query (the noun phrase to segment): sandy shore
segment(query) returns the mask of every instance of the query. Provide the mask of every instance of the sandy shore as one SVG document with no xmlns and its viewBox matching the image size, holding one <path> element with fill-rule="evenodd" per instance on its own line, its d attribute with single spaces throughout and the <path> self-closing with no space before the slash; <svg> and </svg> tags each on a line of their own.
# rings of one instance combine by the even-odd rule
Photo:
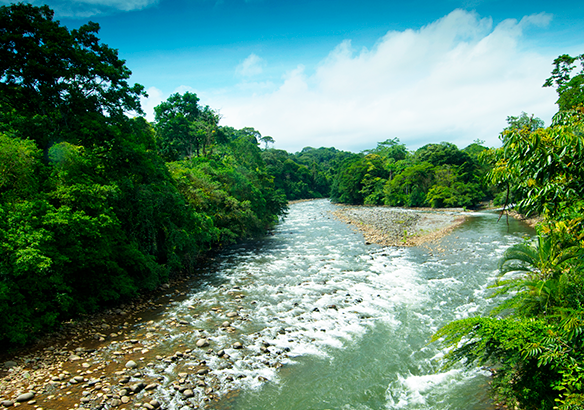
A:
<svg viewBox="0 0 584 410">
<path fill-rule="evenodd" d="M 384 207 L 340 206 L 332 213 L 339 219 L 353 226 L 362 233 L 367 243 L 373 243 L 385 246 L 417 246 L 440 238 L 448 234 L 467 219 L 459 213 L 428 210 L 406 210 Z"/>
</svg>

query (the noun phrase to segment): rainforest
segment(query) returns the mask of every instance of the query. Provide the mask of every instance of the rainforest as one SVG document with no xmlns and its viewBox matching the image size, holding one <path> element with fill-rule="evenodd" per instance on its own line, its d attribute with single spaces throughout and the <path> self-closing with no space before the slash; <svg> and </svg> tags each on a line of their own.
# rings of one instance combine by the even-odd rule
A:
<svg viewBox="0 0 584 410">
<path fill-rule="evenodd" d="M 584 409 L 584 224 L 584 56 L 559 55 L 544 86 L 557 89 L 559 110 L 547 128 L 538 117 L 524 113 L 509 116 L 500 136 L 501 147 L 488 148 L 478 139 L 463 148 L 442 140 L 411 150 L 397 138 L 390 138 L 359 154 L 330 147 L 306 147 L 295 154 L 272 147 L 278 136 L 264 136 L 251 126 L 239 129 L 220 124 L 220 114 L 192 92 L 175 93 L 155 108 L 155 121 L 146 121 L 140 103 L 145 87 L 129 83 L 131 72 L 116 50 L 99 41 L 99 26 L 91 22 L 71 31 L 55 20 L 51 8 L 20 4 L 0 7 L 0 318 L 0 343 L 5 350 L 32 345 L 69 322 L 117 307 L 173 281 L 200 277 L 215 255 L 238 253 L 233 250 L 278 231 L 289 213 L 292 220 L 300 218 L 293 201 L 328 198 L 332 204 L 477 213 L 486 208 L 512 209 L 519 215 L 539 218 L 533 234 L 512 238 L 491 253 L 498 256 L 497 277 L 487 285 L 493 302 L 475 315 L 437 322 L 424 342 L 446 349 L 440 366 L 433 369 L 488 368 L 493 396 L 507 408 L 534 409 Z M 303 204 L 306 213 L 323 220 L 323 210 Z M 358 292 L 356 284 L 337 286 L 348 294 Z M 341 302 L 337 301 L 326 309 L 338 311 Z M 340 273 L 361 268 L 335 267 Z M 253 290 L 259 305 L 263 291 Z M 287 308 L 280 306 L 273 315 L 284 314 Z M 336 239 L 340 250 L 347 239 Z M 375 284 L 370 292 L 385 292 Z M 341 279 L 327 276 L 322 283 Z M 340 328 L 350 327 L 337 318 Z M 278 280 L 275 273 L 265 281 Z M 324 321 L 318 325 L 332 331 Z"/>
</svg>

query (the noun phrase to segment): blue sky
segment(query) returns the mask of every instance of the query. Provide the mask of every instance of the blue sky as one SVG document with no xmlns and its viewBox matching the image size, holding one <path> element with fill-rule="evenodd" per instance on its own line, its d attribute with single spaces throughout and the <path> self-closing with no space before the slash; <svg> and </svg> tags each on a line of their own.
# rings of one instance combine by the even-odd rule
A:
<svg viewBox="0 0 584 410">
<path fill-rule="evenodd" d="M 275 147 L 294 152 L 306 146 L 334 146 L 340 149 L 359 151 L 374 147 L 378 141 L 397 137 L 411 149 L 433 142 L 450 141 L 462 148 L 478 138 L 490 146 L 499 146 L 498 136 L 509 115 L 518 115 L 523 111 L 541 117 L 548 125 L 555 110 L 556 90 L 540 87 L 551 72 L 553 59 L 561 54 L 584 54 L 584 1 L 566 1 L 412 0 L 408 1 L 378 0 L 216 0 L 47 0 L 63 25 L 74 28 L 90 20 L 101 24 L 100 39 L 117 50 L 133 72 L 132 81 L 145 85 L 150 97 L 142 103 L 149 119 L 153 119 L 153 107 L 175 92 L 195 91 L 203 103 L 219 111 L 222 116 L 221 124 L 239 128 L 250 126 L 275 139 Z"/>
</svg>

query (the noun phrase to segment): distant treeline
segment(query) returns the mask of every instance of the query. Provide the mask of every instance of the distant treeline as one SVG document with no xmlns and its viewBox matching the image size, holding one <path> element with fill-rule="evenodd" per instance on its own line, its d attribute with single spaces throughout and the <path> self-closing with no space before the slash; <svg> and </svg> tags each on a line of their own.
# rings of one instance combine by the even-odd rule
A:
<svg viewBox="0 0 584 410">
<path fill-rule="evenodd" d="M 484 177 L 490 166 L 483 164 L 480 159 L 480 153 L 488 149 L 478 141 L 461 150 L 452 143 L 428 144 L 413 152 L 407 150 L 406 146 L 395 139 L 378 143 L 376 148 L 357 154 L 330 148 L 306 148 L 294 155 L 282 150 L 267 149 L 262 152 L 262 156 L 267 165 L 268 171 L 273 175 L 276 188 L 283 190 L 288 199 L 295 199 L 329 197 L 335 202 L 357 205 L 381 205 L 415 207 L 475 207 L 484 200 L 493 199 L 497 191 L 485 182 Z M 499 194 L 495 202 L 500 202 L 503 195 Z"/>
</svg>

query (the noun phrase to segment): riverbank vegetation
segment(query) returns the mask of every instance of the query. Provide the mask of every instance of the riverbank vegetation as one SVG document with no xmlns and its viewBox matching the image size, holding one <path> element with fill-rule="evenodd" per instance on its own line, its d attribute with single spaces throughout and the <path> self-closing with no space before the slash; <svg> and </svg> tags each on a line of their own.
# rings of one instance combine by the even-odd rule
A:
<svg viewBox="0 0 584 410">
<path fill-rule="evenodd" d="M 156 122 L 151 124 L 141 117 L 140 97 L 145 95 L 142 85 L 128 83 L 130 72 L 115 50 L 99 42 L 97 24 L 91 22 L 73 31 L 61 26 L 48 7 L 18 4 L 0 7 L 0 180 L 0 342 L 26 343 L 44 331 L 53 329 L 63 320 L 94 311 L 156 287 L 178 273 L 195 270 L 200 256 L 212 248 L 264 232 L 275 223 L 286 209 L 286 198 L 277 191 L 261 157 L 259 144 L 254 129 L 237 130 L 218 126 L 218 116 L 210 107 L 201 107 L 195 94 L 174 95 L 156 109 Z"/>
<path fill-rule="evenodd" d="M 461 361 L 493 368 L 493 386 L 502 402 L 525 409 L 576 409 L 584 407 L 584 292 L 582 275 L 584 248 L 584 107 L 584 70 L 574 72 L 584 57 L 560 56 L 546 85 L 558 88 L 560 110 L 547 129 L 538 119 L 524 115 L 509 118 L 509 126 L 501 133 L 502 148 L 487 150 L 479 140 L 462 150 L 450 143 L 429 144 L 411 153 L 398 139 L 390 139 L 359 155 L 330 148 L 306 148 L 295 155 L 269 147 L 275 140 L 251 128 L 236 129 L 220 125 L 220 116 L 191 93 L 175 94 L 156 108 L 154 124 L 141 117 L 140 97 L 145 95 L 142 85 L 128 83 L 130 72 L 115 50 L 99 42 L 97 24 L 89 23 L 71 31 L 57 23 L 50 8 L 18 4 L 0 7 L 0 281 L 0 343 L 24 344 L 68 319 L 112 305 L 159 286 L 174 275 L 195 271 L 200 257 L 213 248 L 265 233 L 285 211 L 288 200 L 330 196 L 333 201 L 351 204 L 404 206 L 473 207 L 487 198 L 503 204 L 515 203 L 519 213 L 543 215 L 535 240 L 508 249 L 501 263 L 501 279 L 496 286 L 497 297 L 509 296 L 490 316 L 474 317 L 448 324 L 434 336 L 450 346 L 449 365 Z"/>
<path fill-rule="evenodd" d="M 584 55 L 574 57 L 563 55 L 554 60 L 554 70 L 544 86 L 555 86 L 559 94 L 558 104 L 560 109 L 547 129 L 526 115 L 501 133 L 503 147 L 488 151 L 487 156 L 494 168 L 486 175 L 489 181 L 503 188 L 507 199 L 516 203 L 517 210 L 525 215 L 540 214 L 544 219 L 537 227 L 536 239 L 514 246 L 506 251 L 500 263 L 500 280 L 494 287 L 496 296 L 506 296 L 503 301 L 489 316 L 468 318 L 450 323 L 435 334 L 434 340 L 441 340 L 452 349 L 446 358 L 448 367 L 460 361 L 472 366 L 478 364 L 492 369 L 494 390 L 498 398 L 510 408 L 533 409 L 584 409 L 584 279 L 584 184 Z"/>
<path fill-rule="evenodd" d="M 331 199 L 337 202 L 356 205 L 381 205 L 415 207 L 474 207 L 486 199 L 492 199 L 493 193 L 484 181 L 484 176 L 489 169 L 479 161 L 479 154 L 486 149 L 481 141 L 477 141 L 460 151 L 453 143 L 428 144 L 413 152 L 408 151 L 405 145 L 400 143 L 398 139 L 392 139 L 378 144 L 376 148 L 346 159 L 333 181 L 331 192 Z"/>
</svg>

